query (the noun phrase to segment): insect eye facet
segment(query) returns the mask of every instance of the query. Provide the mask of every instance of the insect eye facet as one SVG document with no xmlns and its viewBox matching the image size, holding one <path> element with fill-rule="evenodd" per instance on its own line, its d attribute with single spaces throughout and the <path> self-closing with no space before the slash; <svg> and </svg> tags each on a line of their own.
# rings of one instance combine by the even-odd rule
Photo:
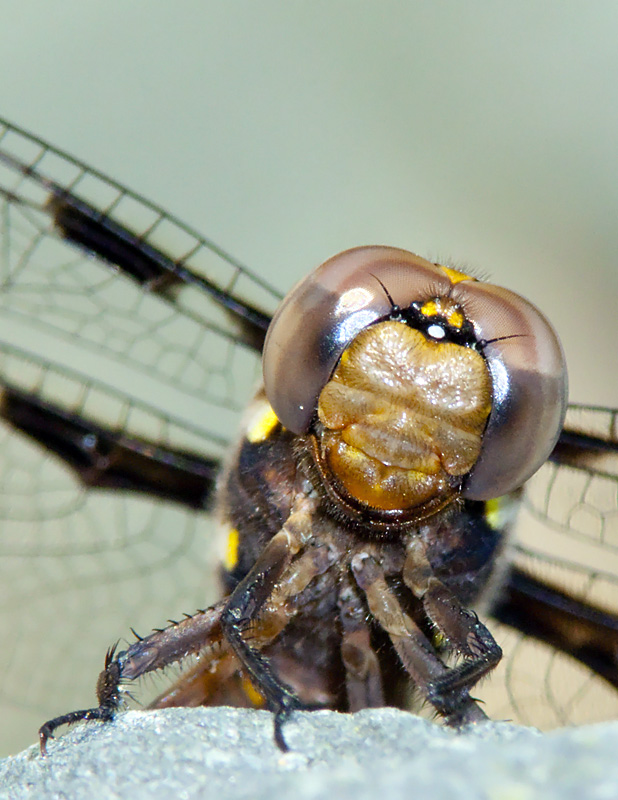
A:
<svg viewBox="0 0 618 800">
<path fill-rule="evenodd" d="M 295 434 L 307 433 L 314 419 L 320 393 L 331 377 L 344 351 L 362 330 L 382 319 L 406 317 L 406 310 L 415 307 L 426 317 L 433 317 L 424 333 L 436 340 L 445 338 L 447 325 L 458 329 L 469 323 L 476 339 L 474 346 L 483 355 L 492 383 L 492 407 L 477 462 L 462 481 L 463 496 L 477 500 L 498 496 L 518 487 L 548 458 L 560 431 L 566 407 L 566 368 L 560 343 L 550 323 L 531 303 L 506 289 L 480 282 L 460 272 L 430 262 L 402 249 L 373 246 L 350 249 L 326 261 L 292 289 L 276 312 L 267 335 L 262 361 L 266 394 L 280 422 Z"/>
<path fill-rule="evenodd" d="M 456 292 L 465 291 L 464 305 L 467 317 L 473 321 L 492 380 L 493 393 L 491 413 L 483 439 L 483 447 L 476 465 L 464 482 L 463 493 L 466 498 L 483 500 L 501 495 L 522 485 L 548 458 L 562 429 L 567 402 L 567 369 L 561 345 L 556 333 L 549 321 L 533 304 L 520 296 L 503 288 L 486 283 L 476 282 L 456 287 Z"/>
</svg>

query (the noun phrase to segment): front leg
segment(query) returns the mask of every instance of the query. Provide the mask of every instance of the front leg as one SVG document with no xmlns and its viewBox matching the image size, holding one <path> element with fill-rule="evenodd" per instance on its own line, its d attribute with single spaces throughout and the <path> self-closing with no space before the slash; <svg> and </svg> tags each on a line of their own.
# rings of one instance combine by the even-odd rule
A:
<svg viewBox="0 0 618 800">
<path fill-rule="evenodd" d="M 341 656 L 345 668 L 348 705 L 348 710 L 352 712 L 367 708 L 377 708 L 385 705 L 380 664 L 371 642 L 371 635 L 366 610 L 362 602 L 358 589 L 354 584 L 350 576 L 346 573 L 341 580 L 338 597 L 339 617 L 342 631 Z"/>
<path fill-rule="evenodd" d="M 226 638 L 257 689 L 264 697 L 268 706 L 275 713 L 275 741 L 282 751 L 288 750 L 282 734 L 282 726 L 292 711 L 302 707 L 298 697 L 273 671 L 268 659 L 261 651 L 262 647 L 277 636 L 299 611 L 294 600 L 313 579 L 330 568 L 337 556 L 329 547 L 305 546 L 305 541 L 315 521 L 311 516 L 312 504 L 299 503 L 296 511 L 291 514 L 282 530 L 271 539 L 251 570 L 232 592 L 226 604 L 221 620 Z M 292 558 L 299 553 L 302 547 L 306 547 L 293 563 Z"/>
<path fill-rule="evenodd" d="M 408 544 L 403 572 L 404 582 L 422 602 L 426 615 L 444 638 L 447 645 L 463 657 L 462 663 L 450 669 L 433 683 L 429 700 L 445 717 L 452 724 L 458 724 L 459 698 L 467 696 L 469 690 L 498 664 L 502 656 L 502 651 L 487 628 L 479 619 L 476 613 L 465 607 L 448 587 L 434 575 L 426 555 L 424 546 L 420 540 L 414 539 Z"/>
<path fill-rule="evenodd" d="M 54 736 L 54 731 L 62 725 L 89 720 L 110 721 L 122 704 L 122 685 L 153 671 L 177 662 L 192 654 L 204 651 L 208 647 L 222 642 L 223 636 L 220 617 L 225 603 L 221 602 L 211 608 L 201 611 L 165 629 L 157 631 L 135 642 L 124 651 L 116 652 L 116 647 L 110 649 L 106 655 L 105 666 L 97 682 L 97 698 L 99 705 L 93 708 L 71 712 L 47 721 L 39 730 L 41 755 L 45 755 L 47 741 Z"/>
<path fill-rule="evenodd" d="M 447 723 L 457 726 L 487 719 L 486 715 L 469 694 L 469 689 L 474 681 L 462 686 L 458 679 L 454 688 L 450 688 L 451 674 L 456 672 L 457 668 L 451 669 L 441 661 L 433 644 L 414 621 L 402 608 L 398 599 L 387 583 L 384 571 L 376 559 L 369 552 L 354 555 L 351 565 L 356 582 L 364 592 L 372 615 L 388 634 L 403 665 L 423 695 L 445 719 Z"/>
</svg>

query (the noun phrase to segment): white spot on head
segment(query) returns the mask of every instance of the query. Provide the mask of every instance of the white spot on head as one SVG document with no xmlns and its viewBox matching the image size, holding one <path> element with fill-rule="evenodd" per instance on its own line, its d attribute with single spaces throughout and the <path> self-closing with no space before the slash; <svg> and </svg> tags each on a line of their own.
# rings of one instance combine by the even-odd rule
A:
<svg viewBox="0 0 618 800">
<path fill-rule="evenodd" d="M 427 334 L 435 339 L 442 339 L 445 337 L 445 333 L 444 329 L 441 325 L 433 324 L 427 328 Z"/>
</svg>

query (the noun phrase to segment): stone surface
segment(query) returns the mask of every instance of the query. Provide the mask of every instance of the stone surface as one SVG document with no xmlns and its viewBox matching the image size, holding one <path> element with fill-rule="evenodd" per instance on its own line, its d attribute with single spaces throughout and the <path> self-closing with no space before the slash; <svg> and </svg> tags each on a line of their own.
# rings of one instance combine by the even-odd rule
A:
<svg viewBox="0 0 618 800">
<path fill-rule="evenodd" d="M 290 797 L 300 800 L 319 798 L 407 798 L 494 798 L 498 800 L 523 800 L 539 796 L 546 798 L 610 798 L 618 795 L 618 724 L 606 724 L 541 734 L 537 730 L 501 723 L 486 723 L 458 733 L 406 713 L 390 709 L 368 710 L 352 715 L 321 712 L 295 714 L 284 730 L 291 752 L 282 754 L 273 743 L 271 714 L 215 707 L 211 709 L 175 709 L 152 712 L 130 711 L 111 724 L 81 724 L 48 745 L 48 758 L 40 758 L 37 746 L 0 762 L 0 797 L 15 800 L 28 797 L 63 798 L 168 798 L 181 799 L 200 798 L 268 800 Z"/>
</svg>

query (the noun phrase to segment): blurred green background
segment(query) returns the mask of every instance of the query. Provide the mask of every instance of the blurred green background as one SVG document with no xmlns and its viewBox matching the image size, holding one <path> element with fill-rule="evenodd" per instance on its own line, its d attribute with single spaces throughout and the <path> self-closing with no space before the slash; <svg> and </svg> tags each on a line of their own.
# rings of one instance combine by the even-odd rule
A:
<svg viewBox="0 0 618 800">
<path fill-rule="evenodd" d="M 343 248 L 366 243 L 391 244 L 478 269 L 526 295 L 547 312 L 561 334 L 570 364 L 573 399 L 618 404 L 615 346 L 618 336 L 618 192 L 617 5 L 613 2 L 319 2 L 309 3 L 273 1 L 148 3 L 111 0 L 105 3 L 31 1 L 23 4 L 3 2 L 0 36 L 0 113 L 122 181 L 168 208 L 279 286 L 286 287 L 313 266 Z"/>
<path fill-rule="evenodd" d="M 0 0 L 0 115 L 52 142 L 168 209 L 284 290 L 334 252 L 360 244 L 390 244 L 478 272 L 525 295 L 545 311 L 559 331 L 568 356 L 572 400 L 618 406 L 617 344 L 618 340 L 618 99 L 618 5 L 614 2 L 381 2 L 187 1 L 172 4 L 111 0 L 101 3 Z M 38 712 L 23 723 L 16 748 L 33 740 Z M 96 646 L 96 665 L 111 640 L 101 639 Z M 89 698 L 97 673 L 84 675 Z M 1 719 L 8 742 L 13 722 Z M 137 628 L 163 622 L 156 615 Z M 164 612 L 173 616 L 190 605 Z M 56 711 L 68 710 L 58 697 Z"/>
</svg>

